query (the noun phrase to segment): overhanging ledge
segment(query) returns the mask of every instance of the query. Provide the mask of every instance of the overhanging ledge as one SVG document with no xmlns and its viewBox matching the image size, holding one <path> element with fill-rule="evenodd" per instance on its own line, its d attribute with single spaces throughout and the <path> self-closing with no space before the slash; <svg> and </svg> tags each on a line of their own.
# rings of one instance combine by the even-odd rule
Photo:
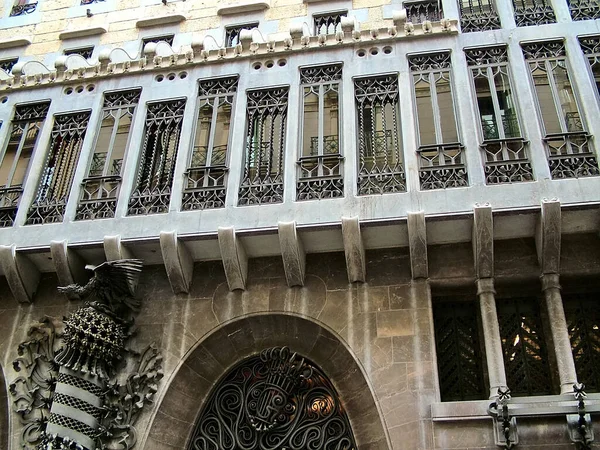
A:
<svg viewBox="0 0 600 450">
<path fill-rule="evenodd" d="M 270 0 L 253 0 L 251 1 L 246 1 L 235 4 L 230 4 L 221 6 L 217 9 L 217 13 L 219 16 L 226 15 L 231 15 L 244 13 L 248 12 L 261 11 L 270 8 Z"/>
</svg>

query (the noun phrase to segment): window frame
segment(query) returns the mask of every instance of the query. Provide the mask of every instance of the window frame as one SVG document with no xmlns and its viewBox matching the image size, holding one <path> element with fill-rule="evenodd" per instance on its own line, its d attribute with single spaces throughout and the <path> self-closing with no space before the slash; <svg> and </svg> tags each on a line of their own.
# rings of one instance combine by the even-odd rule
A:
<svg viewBox="0 0 600 450">
<path fill-rule="evenodd" d="M 316 13 L 312 15 L 312 21 L 314 36 L 320 35 L 319 30 L 323 27 L 324 23 L 317 27 L 317 20 L 320 19 L 330 17 L 332 18 L 336 16 L 340 19 L 335 25 L 335 29 L 333 33 L 323 33 L 326 35 L 332 35 L 337 33 L 337 31 L 341 31 L 341 21 L 342 17 L 348 17 L 348 9 L 339 9 L 341 10 L 336 10 Z M 327 25 L 327 29 L 332 25 Z"/>
<path fill-rule="evenodd" d="M 252 21 L 243 23 L 227 25 L 224 28 L 224 32 L 223 47 L 228 48 L 232 48 L 240 44 L 240 35 L 242 30 L 251 30 L 255 28 L 258 29 L 261 21 Z M 233 37 L 228 36 L 230 32 L 237 30 L 237 34 Z"/>
</svg>

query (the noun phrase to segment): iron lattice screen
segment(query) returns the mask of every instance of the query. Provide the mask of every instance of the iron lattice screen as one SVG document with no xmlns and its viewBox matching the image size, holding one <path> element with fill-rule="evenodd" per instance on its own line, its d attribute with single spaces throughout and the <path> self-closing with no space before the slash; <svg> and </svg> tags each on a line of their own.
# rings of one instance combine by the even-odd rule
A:
<svg viewBox="0 0 600 450">
<path fill-rule="evenodd" d="M 600 305 L 597 292 L 592 294 L 563 296 L 565 313 L 577 374 L 579 381 L 585 384 L 586 392 L 600 392 Z"/>
<path fill-rule="evenodd" d="M 442 401 L 457 401 L 483 399 L 487 398 L 486 391 L 483 381 L 483 369 L 482 365 L 483 357 L 481 350 L 477 319 L 477 308 L 474 302 L 449 301 L 442 299 L 435 299 L 433 307 L 435 336 L 440 387 Z"/>
<path fill-rule="evenodd" d="M 499 323 L 507 382 L 513 396 L 547 395 L 553 393 L 548 362 L 547 352 L 537 298 L 512 298 L 510 299 L 499 299 L 497 303 L 498 319 Z"/>
</svg>

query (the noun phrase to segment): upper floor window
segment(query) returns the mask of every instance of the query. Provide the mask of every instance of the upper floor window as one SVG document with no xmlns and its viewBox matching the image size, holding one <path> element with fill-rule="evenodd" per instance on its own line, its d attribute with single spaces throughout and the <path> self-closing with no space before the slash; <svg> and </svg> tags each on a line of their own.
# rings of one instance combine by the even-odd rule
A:
<svg viewBox="0 0 600 450">
<path fill-rule="evenodd" d="M 17 16 L 29 14 L 35 11 L 37 7 L 38 3 L 37 1 L 29 0 L 17 0 L 11 9 L 10 16 Z"/>
<path fill-rule="evenodd" d="M 81 0 L 81 5 L 88 5 L 90 4 L 103 2 L 106 0 Z"/>
<path fill-rule="evenodd" d="M 85 59 L 89 59 L 92 57 L 93 49 L 94 51 L 94 46 L 88 46 L 84 47 L 71 49 L 65 49 L 63 53 L 67 56 L 70 55 L 79 55 L 83 57 Z"/>
<path fill-rule="evenodd" d="M 403 164 L 400 126 L 399 121 L 399 99 L 398 74 L 389 74 L 355 79 L 355 98 L 358 120 L 358 195 L 375 194 L 381 194 L 391 192 L 401 192 L 406 190 L 405 174 Z"/>
<path fill-rule="evenodd" d="M 341 18 L 347 16 L 347 11 L 337 11 L 326 13 L 313 15 L 314 27 L 314 35 L 326 34 L 334 34 L 338 31 L 341 31 Z"/>
<path fill-rule="evenodd" d="M 244 169 L 238 200 L 239 205 L 251 205 L 265 203 L 278 203 L 283 201 L 283 187 L 285 135 L 288 107 L 288 86 L 273 88 L 247 91 L 247 120 L 246 147 Z"/>
<path fill-rule="evenodd" d="M 242 30 L 251 30 L 258 27 L 259 23 L 257 22 L 253 22 L 251 23 L 243 24 L 239 25 L 229 26 L 225 28 L 225 47 L 233 47 L 237 46 L 240 42 L 240 34 Z"/>
<path fill-rule="evenodd" d="M 143 48 L 149 43 L 155 43 L 164 42 L 171 46 L 173 45 L 174 38 L 174 34 L 167 34 L 169 35 L 164 35 L 148 37 L 142 39 L 142 44 L 143 42 L 142 48 Z"/>
<path fill-rule="evenodd" d="M 186 101 L 184 98 L 175 100 L 149 103 L 145 123 L 144 138 L 134 189 L 129 202 L 128 211 L 129 215 L 151 214 L 168 212 L 176 159 L 180 140 L 181 129 Z"/>
<path fill-rule="evenodd" d="M 491 184 L 533 180 L 532 168 L 528 158 L 526 144 L 521 135 L 516 105 L 512 87 L 508 64 L 508 58 L 506 46 L 489 46 L 485 48 L 465 49 L 466 56 L 470 71 L 472 84 L 477 102 L 477 106 L 480 128 L 483 138 L 482 147 L 485 164 L 486 181 Z"/>
<path fill-rule="evenodd" d="M 185 185 L 183 195 L 182 210 L 190 210 L 225 207 L 227 173 L 228 169 L 228 151 L 230 139 L 233 108 L 238 81 L 238 75 L 215 79 L 199 80 L 199 105 L 193 151 L 185 175 Z"/>
<path fill-rule="evenodd" d="M 597 0 L 567 0 L 567 4 L 569 5 L 569 9 L 572 20 L 576 21 L 579 20 L 592 20 L 600 18 L 600 2 Z"/>
<path fill-rule="evenodd" d="M 302 93 L 302 106 L 303 114 L 300 139 L 302 152 L 298 162 L 299 171 L 297 186 L 297 200 L 304 200 L 339 197 L 343 196 L 342 158 L 340 154 L 340 134 L 339 93 L 342 74 L 342 63 L 324 66 L 300 68 L 300 77 Z"/>
<path fill-rule="evenodd" d="M 8 59 L 0 60 L 0 70 L 4 70 L 7 74 L 10 74 L 14 65 L 18 62 L 18 58 L 10 58 L 12 59 Z"/>
<path fill-rule="evenodd" d="M 0 212 L 0 227 L 12 226 L 15 218 L 20 198 L 23 191 L 23 185 L 41 128 L 49 108 L 49 102 L 21 105 L 16 107 L 11 126 L 9 141 L 0 164 Z"/>
<path fill-rule="evenodd" d="M 595 175 L 600 175 L 598 164 L 591 147 L 590 136 L 586 131 L 571 82 L 567 64 L 564 43 L 560 41 L 548 41 L 537 43 L 525 43 L 521 45 L 529 67 L 530 76 L 534 89 L 545 135 L 544 141 L 548 152 L 548 160 L 552 178 L 571 178 Z"/>
<path fill-rule="evenodd" d="M 121 180 L 121 172 L 125 154 L 129 141 L 132 121 L 139 100 L 141 89 L 125 91 L 111 92 L 105 94 L 100 128 L 97 134 L 95 148 L 90 161 L 87 175 L 82 184 L 81 196 L 76 215 L 76 220 L 114 217 Z"/>
<path fill-rule="evenodd" d="M 501 27 L 500 21 L 494 4 L 494 0 L 459 0 L 461 27 L 462 32 L 470 32 L 500 29 Z"/>
<path fill-rule="evenodd" d="M 600 95 L 600 36 L 588 36 L 579 38 L 580 45 L 587 58 L 598 94 Z"/>
<path fill-rule="evenodd" d="M 420 169 L 420 178 L 421 190 L 464 186 L 468 185 L 467 173 L 463 158 L 463 148 L 459 140 L 458 129 L 454 107 L 453 92 L 451 77 L 451 61 L 449 52 L 439 52 L 435 53 L 409 56 L 409 66 L 412 74 L 413 90 L 416 102 L 416 113 L 419 145 L 418 149 Z"/>
<path fill-rule="evenodd" d="M 512 0 L 513 4 L 516 26 L 533 26 L 552 23 L 556 22 L 555 15 L 549 0 Z"/>
<path fill-rule="evenodd" d="M 407 21 L 415 24 L 422 23 L 426 21 L 436 22 L 440 21 L 443 16 L 443 13 L 440 0 L 409 0 L 403 2 L 403 5 L 406 10 L 407 16 Z"/>
</svg>

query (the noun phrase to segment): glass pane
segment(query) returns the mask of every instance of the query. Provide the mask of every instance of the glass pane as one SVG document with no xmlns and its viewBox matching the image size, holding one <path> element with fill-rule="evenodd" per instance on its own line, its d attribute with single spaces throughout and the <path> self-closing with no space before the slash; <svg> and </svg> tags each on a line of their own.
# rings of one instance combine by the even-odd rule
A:
<svg viewBox="0 0 600 450">
<path fill-rule="evenodd" d="M 16 154 L 22 133 L 22 129 L 18 128 L 14 130 L 12 134 L 0 167 L 0 186 L 7 186 L 13 183 L 9 179 L 10 172 L 16 155 Z"/>
<path fill-rule="evenodd" d="M 279 173 L 279 166 L 281 162 L 281 152 L 283 144 L 281 133 L 282 128 L 283 124 L 282 116 L 278 114 L 273 120 L 272 118 L 273 125 L 272 130 L 272 143 L 271 150 L 273 153 L 271 157 L 272 159 L 271 170 L 271 174 L 275 174 Z"/>
<path fill-rule="evenodd" d="M 318 109 L 318 86 L 304 87 L 304 112 L 303 135 L 303 147 L 302 156 L 313 156 L 318 155 L 318 118 L 319 114 Z M 328 121 L 324 118 L 325 122 Z"/>
<path fill-rule="evenodd" d="M 567 130 L 565 130 L 571 132 L 582 131 L 583 129 L 582 122 L 578 110 L 575 98 L 566 68 L 563 61 L 560 61 L 554 68 L 553 73 L 555 80 L 562 112 L 565 122 Z"/>
<path fill-rule="evenodd" d="M 562 131 L 559 121 L 553 97 L 546 72 L 536 67 L 536 63 L 531 63 L 532 74 L 537 95 L 540 109 L 542 116 L 546 134 L 561 133 Z"/>
<path fill-rule="evenodd" d="M 232 108 L 230 103 L 228 103 L 224 97 L 219 100 L 219 106 L 217 112 L 217 121 L 215 129 L 214 136 L 211 165 L 223 165 L 225 164 L 228 141 L 230 126 Z"/>
<path fill-rule="evenodd" d="M 483 136 L 485 140 L 494 139 L 499 139 L 500 137 L 495 115 L 493 102 L 488 77 L 480 76 L 475 79 L 475 86 L 477 102 L 483 131 Z"/>
<path fill-rule="evenodd" d="M 213 111 L 213 106 L 207 103 L 200 107 L 196 130 L 196 135 L 193 154 L 192 158 L 191 167 L 197 167 L 206 166 L 207 164 L 206 158 L 208 149 Z"/>
<path fill-rule="evenodd" d="M 419 76 L 415 76 L 415 89 L 418 124 L 420 140 L 420 145 L 426 145 L 435 144 L 436 142 L 434 119 L 433 109 L 430 92 L 430 87 L 429 83 L 422 79 L 419 79 Z"/>
<path fill-rule="evenodd" d="M 332 86 L 325 86 L 323 125 L 323 150 L 324 154 L 335 154 L 339 153 L 339 138 L 338 125 L 339 121 L 338 112 L 338 98 L 337 85 Z"/>
<path fill-rule="evenodd" d="M 515 103 L 513 97 L 510 87 L 509 79 L 507 74 L 502 72 L 497 72 L 494 79 L 496 90 L 505 137 L 509 138 L 514 137 L 520 137 L 520 133 L 519 128 Z"/>
<path fill-rule="evenodd" d="M 114 144 L 112 151 L 110 164 L 108 168 L 108 173 L 114 175 L 119 175 L 122 167 L 122 163 L 127 145 L 131 124 L 131 115 L 126 110 L 120 117 Z"/>
<path fill-rule="evenodd" d="M 591 66 L 593 75 L 594 77 L 595 84 L 598 92 L 600 95 L 600 62 L 596 62 Z"/>
<path fill-rule="evenodd" d="M 437 99 L 438 103 L 440 117 L 442 136 L 442 143 L 447 143 L 458 142 L 458 136 L 452 95 L 451 91 L 450 82 L 448 78 L 449 74 L 447 73 L 440 74 L 436 82 Z"/>
</svg>

